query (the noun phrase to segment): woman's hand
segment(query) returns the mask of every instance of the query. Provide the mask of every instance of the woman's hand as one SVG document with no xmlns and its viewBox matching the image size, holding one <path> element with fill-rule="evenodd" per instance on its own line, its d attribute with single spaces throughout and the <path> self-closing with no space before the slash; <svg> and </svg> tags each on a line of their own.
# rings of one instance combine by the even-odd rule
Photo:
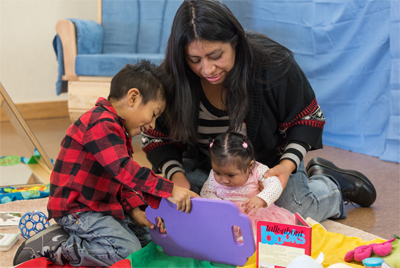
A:
<svg viewBox="0 0 400 268">
<path fill-rule="evenodd" d="M 177 172 L 172 175 L 171 180 L 174 184 L 187 189 L 190 189 L 190 184 L 186 177 L 184 173 L 180 172 Z"/>
<path fill-rule="evenodd" d="M 277 165 L 270 169 L 265 172 L 263 176 L 266 178 L 273 176 L 277 176 L 282 184 L 282 188 L 285 189 L 286 186 L 288 181 L 291 174 L 295 169 L 296 167 L 294 163 L 290 160 L 286 159 L 284 159 Z"/>
<path fill-rule="evenodd" d="M 193 192 L 186 188 L 178 186 L 179 185 L 174 184 L 171 196 L 167 199 L 177 205 L 177 210 L 186 211 L 184 212 L 189 213 L 191 209 L 191 202 L 190 198 L 195 197 L 200 197 L 199 195 Z"/>
<path fill-rule="evenodd" d="M 242 203 L 241 206 L 244 207 L 244 213 L 247 214 L 253 209 L 254 209 L 254 214 L 255 216 L 259 208 L 263 207 L 267 207 L 268 205 L 264 200 L 257 196 L 253 196 Z"/>
<path fill-rule="evenodd" d="M 154 224 L 153 224 L 150 222 L 148 220 L 146 216 L 145 211 L 142 211 L 139 207 L 135 207 L 133 210 L 128 213 L 129 215 L 134 221 L 138 226 L 142 226 L 142 227 L 146 226 L 150 229 L 154 229 Z"/>
</svg>

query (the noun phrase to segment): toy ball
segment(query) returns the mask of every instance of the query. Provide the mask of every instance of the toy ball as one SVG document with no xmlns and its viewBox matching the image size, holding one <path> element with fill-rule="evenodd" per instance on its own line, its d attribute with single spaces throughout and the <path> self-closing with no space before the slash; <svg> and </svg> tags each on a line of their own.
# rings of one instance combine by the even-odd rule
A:
<svg viewBox="0 0 400 268">
<path fill-rule="evenodd" d="M 22 216 L 19 222 L 19 228 L 21 232 L 21 235 L 26 239 L 30 238 L 30 237 L 39 232 L 50 226 L 50 224 L 47 220 L 47 216 L 44 213 L 37 210 L 32 211 L 28 212 L 23 216 Z"/>
</svg>

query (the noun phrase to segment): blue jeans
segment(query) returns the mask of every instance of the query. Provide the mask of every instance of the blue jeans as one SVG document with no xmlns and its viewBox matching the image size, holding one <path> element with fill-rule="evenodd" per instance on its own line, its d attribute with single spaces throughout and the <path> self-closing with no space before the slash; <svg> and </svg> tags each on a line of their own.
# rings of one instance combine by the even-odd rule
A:
<svg viewBox="0 0 400 268">
<path fill-rule="evenodd" d="M 55 219 L 64 229 L 70 236 L 68 240 L 62 243 L 62 253 L 72 266 L 109 266 L 125 258 L 132 253 L 140 249 L 151 241 L 150 235 L 147 227 L 141 227 L 135 224 L 133 220 L 127 215 L 123 221 L 110 215 L 106 215 L 102 213 L 92 211 L 90 212 L 80 212 L 59 218 Z"/>
<path fill-rule="evenodd" d="M 279 199 L 274 203 L 278 206 L 285 208 L 294 213 L 298 212 L 301 216 L 305 218 L 309 217 L 319 222 L 329 218 L 336 219 L 346 218 L 346 213 L 339 184 L 331 176 L 315 175 L 308 179 L 303 162 L 301 162 L 296 173 L 291 175 L 287 185 Z"/>
<path fill-rule="evenodd" d="M 303 218 L 309 217 L 316 221 L 320 222 L 328 218 L 337 219 L 346 218 L 346 214 L 339 184 L 331 176 L 315 175 L 308 179 L 305 169 L 303 161 L 300 164 L 296 173 L 291 175 L 287 185 L 280 197 L 275 203 L 277 206 L 282 207 L 294 213 L 298 212 Z M 199 193 L 203 184 L 207 180 L 208 176 L 205 172 L 199 169 L 193 169 L 194 164 L 193 161 L 184 161 L 183 165 L 188 179 L 191 184 L 191 190 Z"/>
</svg>

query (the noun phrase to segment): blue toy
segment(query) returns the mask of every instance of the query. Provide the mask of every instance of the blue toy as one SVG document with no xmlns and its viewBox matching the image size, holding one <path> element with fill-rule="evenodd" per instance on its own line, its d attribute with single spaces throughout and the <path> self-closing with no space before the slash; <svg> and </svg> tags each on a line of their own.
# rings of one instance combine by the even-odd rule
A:
<svg viewBox="0 0 400 268">
<path fill-rule="evenodd" d="M 50 226 L 50 224 L 47 220 L 47 216 L 44 213 L 37 210 L 32 211 L 28 212 L 23 216 L 21 218 L 19 224 L 19 228 L 21 232 L 21 235 L 26 239 L 30 238 L 30 237 L 39 232 Z"/>
</svg>

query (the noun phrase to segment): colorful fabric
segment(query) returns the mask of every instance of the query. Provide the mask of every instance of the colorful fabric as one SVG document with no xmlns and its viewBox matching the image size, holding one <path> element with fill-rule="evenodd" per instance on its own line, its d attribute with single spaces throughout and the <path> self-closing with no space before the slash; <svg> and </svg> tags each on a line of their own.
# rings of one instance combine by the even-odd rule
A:
<svg viewBox="0 0 400 268">
<path fill-rule="evenodd" d="M 342 234 L 327 231 L 319 224 L 314 224 L 312 227 L 312 258 L 316 259 L 321 251 L 325 257 L 322 266 L 327 267 L 330 265 L 338 263 L 344 263 L 352 267 L 356 268 L 360 268 L 364 267 L 362 263 L 354 261 L 352 262 L 346 262 L 344 258 L 347 252 L 359 246 L 374 243 L 382 243 L 386 241 L 382 239 L 376 239 L 369 241 L 364 241 L 363 239 L 356 237 L 349 237 Z"/>
<path fill-rule="evenodd" d="M 102 212 L 120 219 L 124 219 L 124 211 L 129 212 L 134 208 L 141 205 L 149 205 L 153 208 L 157 208 L 162 197 L 168 198 L 172 193 L 173 183 L 157 175 L 153 171 L 134 162 L 132 158 L 133 151 L 132 142 L 124 127 L 125 120 L 119 116 L 108 100 L 99 97 L 95 107 L 85 113 L 72 125 L 68 129 L 66 135 L 61 144 L 61 149 L 54 166 L 50 181 L 50 196 L 48 204 L 49 219 L 56 217 L 61 217 L 76 212 L 93 211 Z"/>
<path fill-rule="evenodd" d="M 355 268 L 364 268 L 363 264 L 355 261 L 349 263 L 344 261 L 344 257 L 347 252 L 352 249 L 358 246 L 373 243 L 381 243 L 386 241 L 382 239 L 376 239 L 369 241 L 365 241 L 360 238 L 354 237 L 348 237 L 341 234 L 327 231 L 318 223 L 312 225 L 312 251 L 311 258 L 316 259 L 319 255 L 321 251 L 324 255 L 324 260 L 322 263 L 323 267 L 326 268 L 333 264 L 339 263 L 343 263 Z M 246 268 L 256 268 L 256 252 L 243 267 Z M 392 266 L 396 268 L 400 268 L 400 266 Z"/>
<path fill-rule="evenodd" d="M 26 200 L 31 199 L 44 198 L 49 196 L 49 184 L 47 185 L 43 185 L 28 187 L 6 187 L 0 188 L 0 204 L 4 204 L 10 202 L 18 200 Z"/>
<path fill-rule="evenodd" d="M 52 262 L 48 260 L 44 257 L 39 257 L 41 258 L 36 258 L 28 261 L 14 267 L 23 268 L 45 268 L 49 267 L 54 268 L 77 268 L 74 266 L 69 265 L 71 264 L 65 264 L 64 266 L 60 265 L 53 264 Z M 129 259 L 125 259 L 118 262 L 111 266 L 109 267 L 112 268 L 131 268 L 131 265 Z M 79 268 L 90 268 L 88 267 L 82 266 Z M 89 267 L 92 268 L 97 268 L 95 267 Z M 101 267 L 96 267 L 99 268 Z"/>
<path fill-rule="evenodd" d="M 49 197 L 49 185 L 38 185 L 40 186 L 12 187 L 6 187 L 0 188 L 0 204 L 4 204 L 10 202 L 18 200 L 24 200 L 40 198 Z M 33 164 L 38 162 L 34 158 L 40 158 L 39 152 L 35 148 L 34 155 L 30 158 L 13 155 L 4 156 L 0 157 L 0 166 L 6 166 L 4 167 L 22 164 Z"/>
<path fill-rule="evenodd" d="M 386 256 L 390 254 L 392 250 L 392 246 L 391 242 L 392 242 L 397 238 L 393 238 L 385 242 L 381 243 L 378 244 L 374 243 L 369 244 L 360 246 L 346 253 L 345 258 L 344 256 L 345 261 L 349 262 L 354 260 L 358 262 L 362 262 L 365 259 L 370 258 L 372 253 L 373 253 L 379 256 Z"/>
<path fill-rule="evenodd" d="M 365 241 L 360 238 L 344 236 L 344 235 L 327 231 L 319 224 L 317 223 L 312 225 L 312 251 L 311 258 L 316 259 L 319 255 L 321 251 L 324 255 L 324 260 L 321 265 L 325 268 L 337 263 L 343 263 L 355 268 L 362 268 L 364 264 L 355 261 L 348 263 L 344 261 L 344 256 L 348 250 L 357 246 L 374 243 L 381 243 L 387 241 L 382 239 L 376 239 L 369 241 Z M 188 258 L 169 256 L 164 253 L 160 247 L 151 242 L 148 246 L 128 256 L 131 261 L 133 267 L 205 267 L 234 267 L 227 265 L 207 262 Z M 392 242 L 393 249 L 391 254 L 382 258 L 388 263 L 395 268 L 400 268 L 400 238 L 396 237 L 396 240 Z M 248 260 L 244 266 L 237 266 L 237 268 L 256 268 L 256 264 L 257 260 L 255 252 Z M 372 257 L 379 257 L 373 254 Z"/>
<path fill-rule="evenodd" d="M 224 264 L 217 263 L 213 263 L 208 261 L 201 261 L 196 259 L 183 257 L 171 256 L 166 255 L 160 246 L 156 245 L 154 242 L 150 242 L 149 244 L 140 250 L 131 254 L 127 257 L 131 262 L 133 268 L 157 267 L 170 268 L 175 268 L 188 267 L 195 268 L 199 267 L 208 268 L 218 267 L 227 268 L 234 268 L 235 266 Z"/>
<path fill-rule="evenodd" d="M 27 164 L 28 159 L 26 157 L 22 157 L 14 155 L 7 155 L 9 156 L 4 156 L 0 157 L 0 166 L 7 166 L 19 164 Z"/>
<path fill-rule="evenodd" d="M 349 263 L 345 262 L 343 258 L 349 248 L 372 243 L 381 243 L 386 241 L 382 239 L 376 239 L 369 241 L 365 241 L 360 238 L 354 237 L 348 237 L 340 234 L 327 231 L 319 224 L 312 225 L 312 236 L 313 240 L 312 247 L 312 253 L 311 257 L 315 259 L 319 256 L 320 252 L 324 253 L 324 260 L 322 264 L 324 268 L 337 263 L 344 263 L 355 268 L 363 268 L 362 263 L 354 262 Z M 157 246 L 154 242 L 150 242 L 147 246 L 138 251 L 131 254 L 125 259 L 114 264 L 111 268 L 125 268 L 160 267 L 171 268 L 190 267 L 195 268 L 199 267 L 212 268 L 214 267 L 233 268 L 234 266 L 224 264 L 214 263 L 207 261 L 201 261 L 194 259 L 166 255 L 160 246 Z M 28 261 L 17 266 L 19 268 L 44 268 L 49 267 L 58 268 L 62 267 L 73 268 L 68 264 L 61 266 L 53 264 L 43 257 Z M 382 258 L 394 268 L 400 268 L 400 238 L 396 237 L 397 239 L 392 243 L 393 249 L 391 254 Z M 245 265 L 237 268 L 256 268 L 256 251 L 248 260 Z"/>
<path fill-rule="evenodd" d="M 396 239 L 392 242 L 391 241 L 392 247 L 392 251 L 389 255 L 382 257 L 383 256 L 378 256 L 374 254 L 371 255 L 371 257 L 379 257 L 383 259 L 394 268 L 400 268 L 400 237 L 396 235 L 395 236 Z"/>
</svg>

